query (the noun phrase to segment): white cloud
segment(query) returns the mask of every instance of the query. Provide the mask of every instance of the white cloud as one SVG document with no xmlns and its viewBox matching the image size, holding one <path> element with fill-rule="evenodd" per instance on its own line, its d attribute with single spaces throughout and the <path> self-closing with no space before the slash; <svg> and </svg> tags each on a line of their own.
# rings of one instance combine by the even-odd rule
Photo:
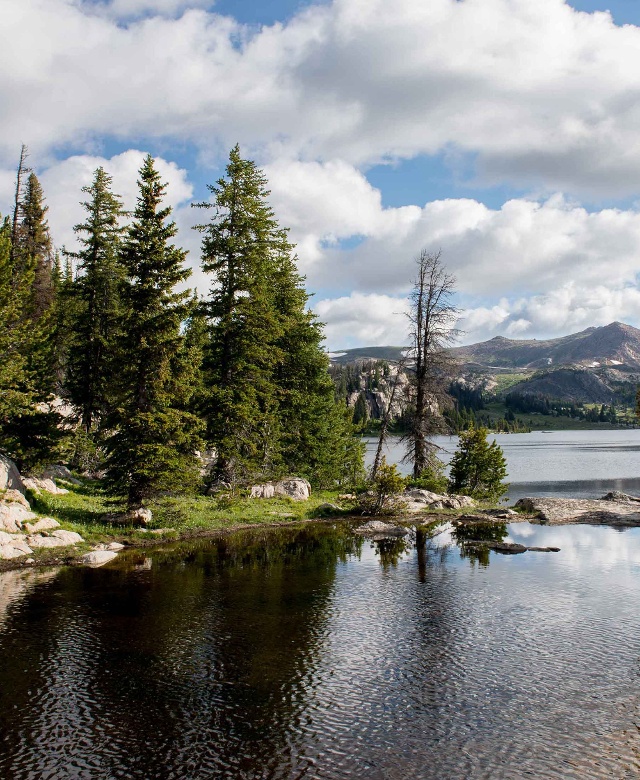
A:
<svg viewBox="0 0 640 780">
<path fill-rule="evenodd" d="M 326 323 L 325 332 L 328 349 L 348 348 L 358 346 L 371 346 L 383 344 L 402 345 L 406 343 L 406 319 L 407 303 L 406 299 L 377 294 L 363 294 L 355 293 L 335 299 L 327 299 L 319 301 L 313 305 L 314 311 L 322 322 Z"/>
<path fill-rule="evenodd" d="M 121 19 L 133 18 L 147 14 L 173 16 L 178 14 L 189 8 L 207 8 L 214 5 L 213 0 L 84 0 L 83 9 L 88 12 L 102 14 Z"/>
<path fill-rule="evenodd" d="M 575 11 L 562 0 L 431 0 L 427 4 L 408 0 L 334 0 L 333 4 L 304 10 L 287 23 L 250 31 L 228 18 L 199 9 L 200 0 L 183 3 L 187 10 L 176 19 L 161 15 L 182 10 L 180 0 L 113 0 L 111 7 L 124 15 L 155 10 L 156 15 L 122 25 L 73 0 L 5 0 L 0 38 L 0 68 L 9 76 L 0 82 L 0 152 L 14 157 L 23 139 L 41 154 L 66 142 L 89 148 L 99 134 L 189 139 L 206 148 L 221 149 L 239 140 L 254 152 L 276 159 L 341 159 L 360 166 L 387 159 L 457 149 L 476 155 L 480 172 L 488 179 L 535 183 L 552 190 L 618 195 L 636 191 L 640 175 L 639 105 L 636 98 L 640 84 L 640 28 L 616 26 L 608 14 L 586 14 Z"/>
</svg>

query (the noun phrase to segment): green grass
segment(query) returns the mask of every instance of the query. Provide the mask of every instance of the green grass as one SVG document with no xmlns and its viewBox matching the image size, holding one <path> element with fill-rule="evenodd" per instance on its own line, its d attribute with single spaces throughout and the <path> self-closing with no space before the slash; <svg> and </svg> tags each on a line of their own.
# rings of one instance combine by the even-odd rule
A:
<svg viewBox="0 0 640 780">
<path fill-rule="evenodd" d="M 517 412 L 515 417 L 533 430 L 595 430 L 599 429 L 606 430 L 616 429 L 620 426 L 603 423 L 596 423 L 568 417 Z M 506 411 L 505 405 L 498 401 L 487 404 L 480 414 L 488 414 L 492 420 L 503 418 Z"/>
<path fill-rule="evenodd" d="M 337 501 L 338 491 L 320 491 L 313 493 L 309 501 L 295 501 L 289 498 L 256 499 L 222 496 L 218 497 L 196 496 L 164 497 L 148 503 L 153 515 L 152 529 L 168 529 L 162 538 L 172 538 L 197 532 L 231 529 L 246 525 L 263 525 L 303 521 L 322 516 L 318 509 L 324 503 L 338 504 L 346 515 L 353 507 L 353 503 Z M 116 539 L 133 543 L 147 541 L 150 535 L 144 530 L 110 524 L 104 520 L 105 514 L 123 510 L 123 505 L 106 494 L 99 483 L 90 482 L 79 486 L 66 485 L 70 492 L 61 495 L 45 493 L 29 496 L 33 510 L 39 514 L 53 517 L 60 522 L 63 528 L 80 533 L 87 542 L 94 543 Z"/>
</svg>

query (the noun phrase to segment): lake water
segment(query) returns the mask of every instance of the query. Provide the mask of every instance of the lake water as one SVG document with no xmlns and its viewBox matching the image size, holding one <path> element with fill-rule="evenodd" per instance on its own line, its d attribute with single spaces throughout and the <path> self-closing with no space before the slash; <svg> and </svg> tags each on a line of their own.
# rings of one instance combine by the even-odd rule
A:
<svg viewBox="0 0 640 780">
<path fill-rule="evenodd" d="M 623 430 L 585 430 L 538 432 L 519 434 L 499 434 L 492 436 L 502 448 L 507 461 L 509 488 L 507 498 L 513 502 L 524 496 L 559 496 L 597 498 L 612 490 L 640 495 L 640 429 Z M 389 441 L 386 454 L 388 462 L 397 462 L 403 474 L 409 473 L 410 468 L 401 462 L 405 449 L 396 436 Z M 438 436 L 433 440 L 440 448 L 440 458 L 448 463 L 457 445 L 457 437 Z M 367 438 L 367 460 L 369 464 L 373 461 L 377 440 Z"/>
<path fill-rule="evenodd" d="M 640 659 L 640 531 L 581 526 L 550 528 L 520 523 L 505 529 L 513 541 L 561 547 L 561 553 L 489 554 L 477 558 L 458 547 L 451 533 L 377 544 L 355 538 L 346 524 L 321 524 L 298 529 L 264 530 L 125 554 L 105 568 L 0 573 L 0 777 L 9 780 L 219 780 L 292 779 L 443 780 L 539 778 L 637 778 L 640 774 L 638 722 Z"/>
</svg>

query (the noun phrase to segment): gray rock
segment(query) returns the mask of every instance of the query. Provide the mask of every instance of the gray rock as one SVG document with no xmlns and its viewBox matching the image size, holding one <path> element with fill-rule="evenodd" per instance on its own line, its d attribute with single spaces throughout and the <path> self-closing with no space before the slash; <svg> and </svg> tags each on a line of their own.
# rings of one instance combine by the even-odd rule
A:
<svg viewBox="0 0 640 780">
<path fill-rule="evenodd" d="M 5 560 L 10 560 L 27 554 L 10 544 L 2 544 L 0 547 L 0 559 Z"/>
<path fill-rule="evenodd" d="M 528 552 L 529 551 L 538 552 L 560 552 L 560 548 L 554 547 L 527 547 Z"/>
<path fill-rule="evenodd" d="M 65 494 L 69 492 L 67 489 L 58 487 L 51 478 L 23 477 L 23 483 L 26 488 L 32 490 L 34 493 L 39 494 L 43 491 L 53 494 Z"/>
<path fill-rule="evenodd" d="M 0 491 L 12 489 L 24 493 L 25 489 L 21 476 L 14 462 L 10 459 L 3 455 L 0 455 Z"/>
<path fill-rule="evenodd" d="M 54 464 L 47 467 L 42 474 L 42 478 L 51 480 L 60 479 L 77 486 L 81 486 L 82 482 L 73 476 L 70 470 L 66 466 L 59 464 Z"/>
<path fill-rule="evenodd" d="M 73 545 L 84 541 L 80 534 L 66 530 L 59 529 L 52 532 L 51 536 L 58 539 L 62 540 L 65 544 L 69 545 Z"/>
<path fill-rule="evenodd" d="M 318 506 L 315 510 L 314 515 L 319 517 L 336 515 L 340 515 L 344 512 L 342 508 L 332 503 L 327 502 Z"/>
<path fill-rule="evenodd" d="M 152 522 L 152 510 L 140 507 L 123 513 L 110 513 L 105 515 L 101 518 L 103 522 L 121 526 L 126 526 L 145 527 Z"/>
<path fill-rule="evenodd" d="M 37 534 L 39 535 L 29 535 L 27 538 L 27 542 L 29 546 L 35 549 L 48 548 L 52 548 L 68 546 L 68 543 L 62 539 L 51 536 L 46 536 Z"/>
<path fill-rule="evenodd" d="M 451 509 L 455 509 L 475 506 L 475 500 L 468 496 L 460 495 L 439 494 L 423 489 L 414 488 L 406 490 L 402 495 L 402 499 L 406 499 L 411 503 L 423 503 L 431 509 L 441 509 L 446 508 Z"/>
<path fill-rule="evenodd" d="M 275 495 L 287 496 L 295 500 L 308 500 L 311 493 L 311 487 L 309 482 L 305 479 L 293 477 L 277 481 L 274 486 L 274 491 Z"/>
<path fill-rule="evenodd" d="M 15 503 L 19 504 L 25 508 L 25 509 L 30 510 L 31 508 L 29 503 L 25 496 L 22 493 L 15 489 L 7 489 L 5 493 L 1 497 L 1 501 L 4 503 Z"/>
<path fill-rule="evenodd" d="M 111 561 L 117 557 L 117 552 L 108 550 L 95 550 L 85 554 L 80 558 L 80 562 L 91 567 L 99 567 Z"/>
<path fill-rule="evenodd" d="M 54 518 L 43 518 L 34 523 L 25 523 L 24 528 L 28 534 L 34 534 L 43 531 L 51 530 L 59 528 L 60 524 Z"/>
<path fill-rule="evenodd" d="M 123 549 L 124 549 L 125 545 L 122 544 L 117 542 L 111 542 L 106 546 L 106 550 L 110 551 L 117 552 Z"/>
<path fill-rule="evenodd" d="M 11 533 L 16 533 L 21 531 L 23 523 L 33 520 L 37 517 L 35 513 L 27 509 L 21 504 L 14 502 L 8 503 L 0 503 L 0 530 Z"/>
<path fill-rule="evenodd" d="M 640 526 L 640 503 L 629 499 L 625 495 L 624 499 L 615 498 L 591 499 L 577 499 L 534 497 L 520 499 L 515 506 L 523 511 L 537 515 L 538 521 L 550 525 L 573 524 L 579 523 L 597 525 L 608 525 L 622 527 L 633 527 Z"/>
<path fill-rule="evenodd" d="M 26 541 L 24 537 L 13 540 L 10 545 L 16 550 L 20 551 L 24 555 L 28 555 L 33 554 L 33 550 L 29 546 Z"/>
<path fill-rule="evenodd" d="M 264 483 L 266 484 L 255 485 L 251 487 L 250 494 L 250 498 L 273 498 L 275 494 L 275 487 L 273 483 Z"/>
</svg>

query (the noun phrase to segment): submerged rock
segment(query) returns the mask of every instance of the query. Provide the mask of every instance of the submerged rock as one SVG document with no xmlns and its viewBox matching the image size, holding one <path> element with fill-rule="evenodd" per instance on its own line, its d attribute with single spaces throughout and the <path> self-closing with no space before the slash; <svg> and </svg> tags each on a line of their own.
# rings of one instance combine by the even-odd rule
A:
<svg viewBox="0 0 640 780">
<path fill-rule="evenodd" d="M 515 506 L 524 511 L 536 514 L 539 522 L 550 525 L 573 524 L 580 523 L 598 525 L 608 525 L 622 527 L 631 527 L 640 526 L 640 500 L 634 497 L 615 492 L 609 494 L 601 499 L 575 499 L 561 498 L 531 497 L 520 499 Z"/>
</svg>

